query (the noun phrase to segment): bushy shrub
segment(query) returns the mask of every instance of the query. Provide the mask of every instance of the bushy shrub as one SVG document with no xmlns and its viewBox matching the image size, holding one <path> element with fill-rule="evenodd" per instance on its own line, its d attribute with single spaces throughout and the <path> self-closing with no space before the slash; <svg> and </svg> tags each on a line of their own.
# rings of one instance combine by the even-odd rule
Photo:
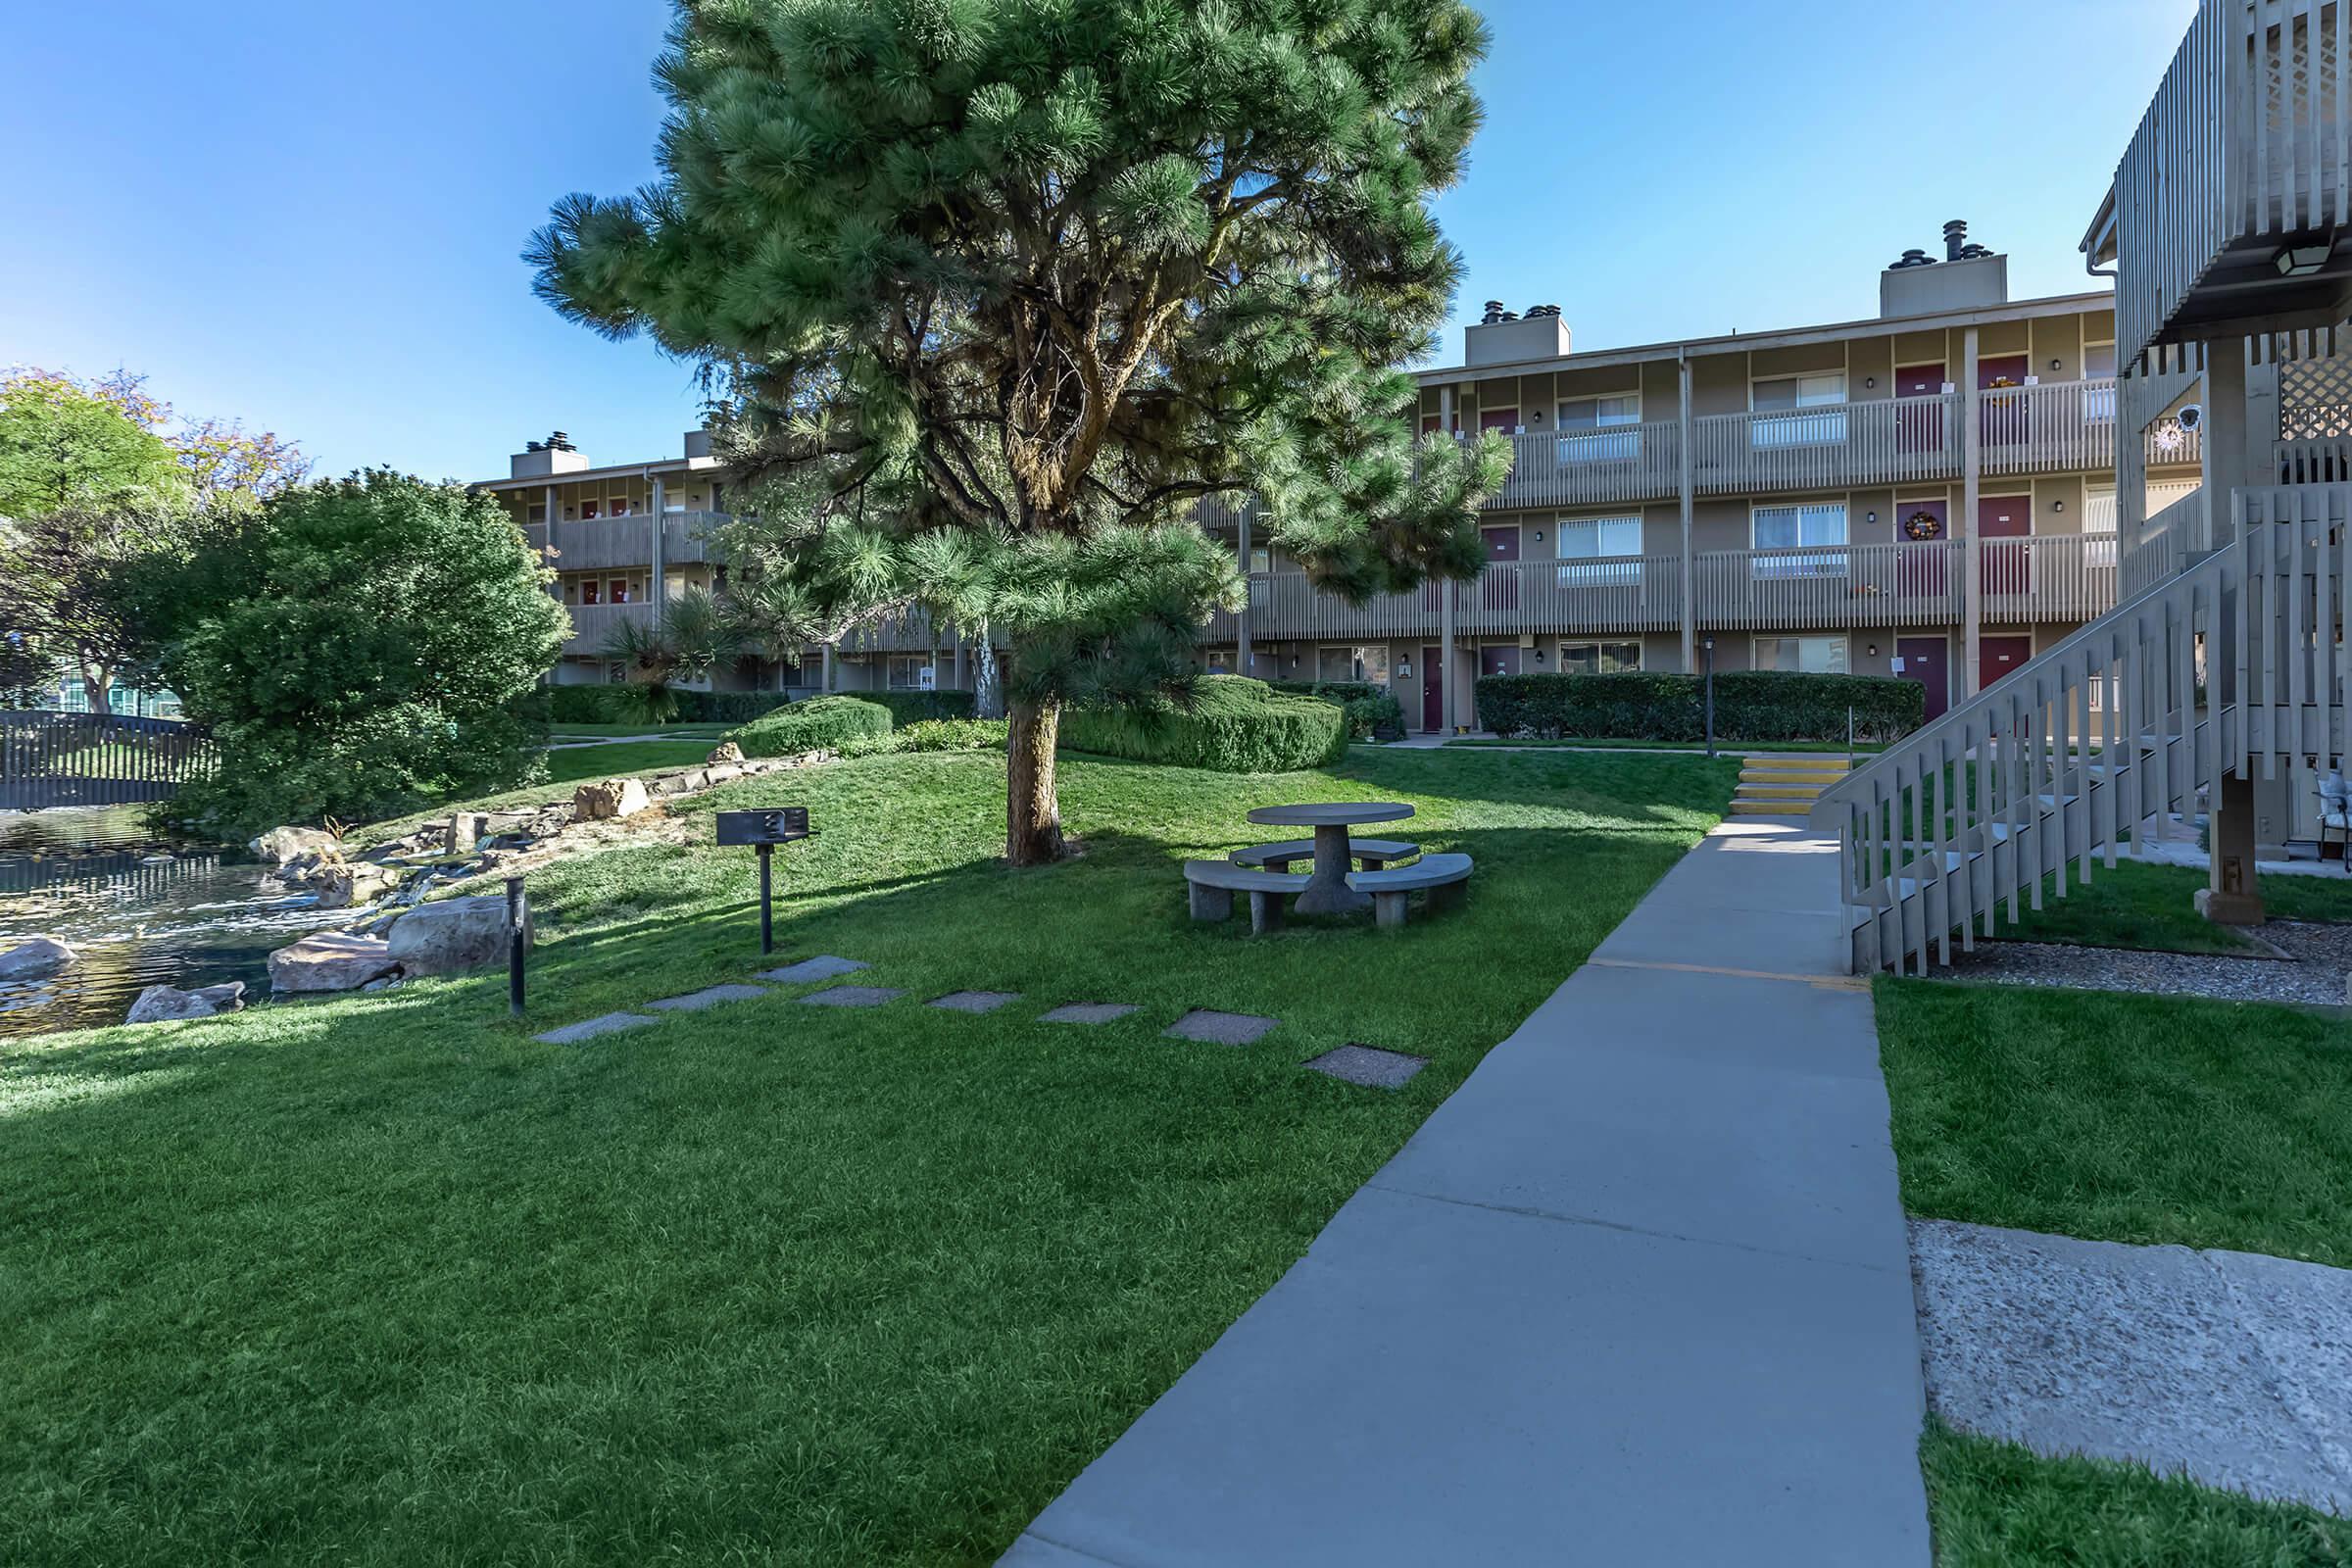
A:
<svg viewBox="0 0 2352 1568">
<path fill-rule="evenodd" d="M 853 740 L 888 735 L 894 726 L 888 708 L 855 697 L 837 695 L 810 699 L 779 708 L 729 732 L 726 738 L 735 742 L 749 758 L 785 757 L 821 749 L 836 749 Z"/>
<path fill-rule="evenodd" d="M 1328 764 L 1345 754 L 1348 738 L 1346 714 L 1330 702 L 1272 691 L 1265 682 L 1237 676 L 1201 677 L 1188 707 L 1164 701 L 1127 708 L 1067 710 L 1060 719 L 1059 738 L 1062 749 L 1103 754 L 1167 764 L 1241 773 L 1289 771 Z"/>
<path fill-rule="evenodd" d="M 948 689 L 931 691 L 874 691 L 856 694 L 862 699 L 879 704 L 889 709 L 897 725 L 905 726 L 925 720 L 970 719 L 974 711 L 975 700 L 972 691 Z"/>
<path fill-rule="evenodd" d="M 557 725 L 602 723 L 610 720 L 611 710 L 607 687 L 595 685 L 578 684 L 544 686 L 550 721 Z"/>
<path fill-rule="evenodd" d="M 916 721 L 883 735 L 858 737 L 843 742 L 839 749 L 844 757 L 861 757 L 895 753 L 1003 751 L 1007 745 L 1007 724 L 1005 720 L 935 719 Z"/>
<path fill-rule="evenodd" d="M 1340 704 L 1372 697 L 1387 691 L 1386 687 L 1366 681 L 1294 681 L 1272 680 L 1263 683 L 1271 690 L 1278 693 L 1318 697 Z"/>
<path fill-rule="evenodd" d="M 1479 719 L 1501 736 L 1612 738 L 1697 742 L 1704 738 L 1704 682 L 1702 676 L 1661 672 L 1579 675 L 1546 674 L 1481 677 L 1475 685 Z M 1887 741 L 1914 730 L 1924 721 L 1925 688 L 1918 683 L 1894 677 L 1735 670 L 1716 676 L 1716 736 L 1727 743 L 1845 740 L 1849 707 L 1857 740 Z"/>
<path fill-rule="evenodd" d="M 712 723 L 741 723 L 751 721 L 787 705 L 792 700 L 784 694 L 772 691 L 707 691 L 679 689 L 674 692 L 678 703 L 678 720 L 684 722 Z"/>
<path fill-rule="evenodd" d="M 1382 727 L 1402 729 L 1402 709 L 1390 688 L 1366 681 L 1271 681 L 1264 683 L 1276 693 L 1312 697 L 1339 705 L 1346 715 L 1349 739 L 1368 740 Z"/>
</svg>

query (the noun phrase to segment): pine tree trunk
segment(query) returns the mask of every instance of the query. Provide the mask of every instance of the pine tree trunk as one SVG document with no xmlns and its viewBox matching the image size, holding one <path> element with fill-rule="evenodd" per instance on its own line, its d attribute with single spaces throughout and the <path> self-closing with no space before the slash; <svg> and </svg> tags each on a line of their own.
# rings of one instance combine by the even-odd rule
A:
<svg viewBox="0 0 2352 1568">
<path fill-rule="evenodd" d="M 1049 864 L 1061 858 L 1065 853 L 1056 794 L 1055 756 L 1059 711 L 1059 703 L 1023 699 L 1009 705 L 1008 729 L 1007 861 L 1014 866 Z"/>
</svg>

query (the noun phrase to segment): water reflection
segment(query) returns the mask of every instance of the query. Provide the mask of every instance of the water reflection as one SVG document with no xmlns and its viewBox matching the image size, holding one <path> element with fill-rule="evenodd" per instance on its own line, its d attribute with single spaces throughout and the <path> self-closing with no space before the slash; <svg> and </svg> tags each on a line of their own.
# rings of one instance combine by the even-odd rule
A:
<svg viewBox="0 0 2352 1568">
<path fill-rule="evenodd" d="M 314 895 L 290 892 L 267 874 L 270 868 L 209 847 L 176 843 L 149 832 L 136 807 L 0 814 L 0 949 L 38 932 L 54 933 L 75 949 L 80 960 L 58 977 L 36 982 L 0 982 L 0 1037 L 120 1022 L 140 990 L 157 982 L 191 987 L 243 979 L 256 1000 L 267 991 L 266 955 L 310 929 L 348 921 L 350 910 L 318 910 Z"/>
</svg>

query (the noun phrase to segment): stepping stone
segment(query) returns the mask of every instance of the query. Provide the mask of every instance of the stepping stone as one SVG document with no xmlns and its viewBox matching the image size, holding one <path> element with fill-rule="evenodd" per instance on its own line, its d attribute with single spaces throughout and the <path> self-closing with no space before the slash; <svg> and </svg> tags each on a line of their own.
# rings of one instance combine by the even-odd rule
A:
<svg viewBox="0 0 2352 1568">
<path fill-rule="evenodd" d="M 616 1011 L 542 1033 L 534 1037 L 540 1043 L 574 1044 L 604 1035 L 656 1024 L 660 1019 L 623 1011 Z"/>
<path fill-rule="evenodd" d="M 1426 1065 L 1430 1058 L 1355 1044 L 1348 1044 L 1326 1053 L 1304 1063 L 1306 1067 L 1351 1084 L 1392 1089 L 1402 1087 Z"/>
<path fill-rule="evenodd" d="M 1278 1025 L 1279 1020 L 1272 1017 L 1194 1008 L 1163 1033 L 1167 1037 L 1246 1047 Z"/>
<path fill-rule="evenodd" d="M 1107 1023 L 1139 1010 L 1136 1005 L 1109 1004 L 1074 1004 L 1055 1007 L 1041 1015 L 1041 1021 L 1092 1024 Z"/>
<path fill-rule="evenodd" d="M 802 1004 L 840 1007 L 872 1007 L 884 1004 L 906 994 L 903 989 L 860 986 L 838 986 L 798 998 Z"/>
<path fill-rule="evenodd" d="M 698 1011 L 728 1003 L 757 999 L 770 994 L 764 987 L 737 984 L 721 984 L 689 994 L 659 1000 L 646 1004 L 651 1009 L 677 1011 Z"/>
<path fill-rule="evenodd" d="M 936 999 L 925 1004 L 932 1007 L 970 1013 L 987 1013 L 1017 1000 L 1020 994 L 989 991 L 958 991 Z"/>
<path fill-rule="evenodd" d="M 792 984 L 830 979 L 870 967 L 868 963 L 830 956 L 820 956 L 758 974 L 757 978 L 773 983 Z"/>
</svg>

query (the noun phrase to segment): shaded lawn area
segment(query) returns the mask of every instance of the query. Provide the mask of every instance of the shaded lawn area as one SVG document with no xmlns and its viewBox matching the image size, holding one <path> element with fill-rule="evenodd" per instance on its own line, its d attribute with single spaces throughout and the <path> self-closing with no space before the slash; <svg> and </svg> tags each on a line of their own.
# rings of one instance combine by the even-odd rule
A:
<svg viewBox="0 0 2352 1568">
<path fill-rule="evenodd" d="M 551 738 L 561 741 L 587 740 L 655 735 L 667 739 L 704 739 L 714 742 L 739 725 L 720 722 L 689 722 L 667 724 L 610 722 L 583 722 L 558 723 L 551 726 Z"/>
<path fill-rule="evenodd" d="M 546 758 L 550 784 L 565 784 L 685 767 L 704 763 L 714 742 L 692 739 L 613 743 L 547 751 Z"/>
<path fill-rule="evenodd" d="M 2064 1564 L 2080 1568 L 2314 1568 L 2352 1562 L 2352 1523 L 2299 1505 L 2270 1502 L 2152 1473 L 2143 1467 L 2085 1458 L 2047 1459 L 2021 1446 L 1959 1433 L 1931 1420 L 1921 1446 L 1939 1568 L 2013 1568 L 2029 1564 Z"/>
<path fill-rule="evenodd" d="M 1704 755 L 1704 742 L 1572 737 L 1508 739 L 1483 738 L 1452 738 L 1444 743 L 1448 748 L 1601 750 L 1653 751 Z M 1734 743 L 1718 740 L 1718 752 L 1726 756 L 1796 754 L 1822 754 L 1848 755 L 1849 749 L 1844 742 Z M 1855 755 L 1874 754 L 1885 748 L 1878 744 L 1858 743 L 1849 750 Z"/>
<path fill-rule="evenodd" d="M 829 951 L 873 961 L 868 980 L 911 993 L 879 1012 L 831 1011 L 768 997 L 570 1049 L 537 1045 L 505 1018 L 502 977 L 416 983 L 375 997 L 266 1007 L 231 1020 L 36 1038 L 0 1047 L 0 1560 L 135 1564 L 241 1560 L 628 1562 L 985 1563 L 1297 1258 L 1331 1212 L 1574 966 L 1725 808 L 1733 767 L 1683 759 L 1358 751 L 1330 772 L 1245 778 L 1066 757 L 1062 805 L 1087 856 L 1041 872 L 1001 869 L 1003 758 L 897 755 L 738 782 L 670 809 L 808 803 L 822 836 L 780 852 L 779 958 Z M 653 846 L 587 857 L 534 874 L 533 1030 L 758 970 L 752 854 Z M 1468 910 L 1383 934 L 1302 921 L 1271 940 L 1189 923 L 1176 860 L 1252 841 L 1248 806 L 1340 797 L 1413 801 L 1412 838 L 1479 858 Z M 1339 1085 L 1297 1064 L 1350 1040 L 1429 1054 L 1432 1066 L 1396 1094 Z M 1194 1005 L 1278 1014 L 1283 1026 L 1248 1050 L 1164 1040 L 1159 1032 Z M 1144 1010 L 1097 1029 L 1036 1022 L 1049 1004 L 1124 1000 Z M 1024 1000 L 985 1017 L 918 1005 L 953 988 L 1019 990 Z"/>
<path fill-rule="evenodd" d="M 2201 954 L 2240 954 L 2264 951 L 2229 927 L 2214 924 L 2195 913 L 2193 898 L 2209 879 L 2201 869 L 2121 860 L 2112 872 L 2094 861 L 2093 880 L 2086 886 L 2077 883 L 2070 861 L 2068 897 L 2060 901 L 2045 882 L 2044 908 L 2037 912 L 2020 905 L 2020 920 L 2012 927 L 2003 902 L 1995 928 L 2002 939 Z M 2328 922 L 2352 921 L 2352 878 L 2273 875 L 2259 879 L 2267 912 L 2275 918 Z"/>
<path fill-rule="evenodd" d="M 1883 979 L 1877 980 L 1877 1014 L 1905 1206 L 1912 1214 L 2119 1242 L 2233 1249 L 2352 1267 L 2352 1022 L 2309 1010 L 2197 1000 Z"/>
</svg>

